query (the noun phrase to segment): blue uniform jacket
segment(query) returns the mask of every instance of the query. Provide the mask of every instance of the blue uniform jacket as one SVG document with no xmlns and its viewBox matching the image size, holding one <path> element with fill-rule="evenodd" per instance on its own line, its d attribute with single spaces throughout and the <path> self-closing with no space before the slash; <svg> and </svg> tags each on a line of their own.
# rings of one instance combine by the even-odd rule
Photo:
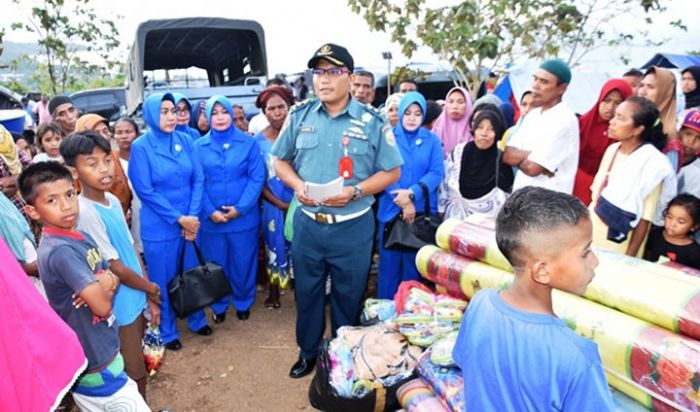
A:
<svg viewBox="0 0 700 412">
<path fill-rule="evenodd" d="M 150 129 L 132 143 L 128 174 L 130 180 L 142 204 L 141 215 L 141 236 L 144 241 L 161 241 L 181 237 L 181 229 L 177 221 L 182 215 L 191 215 L 195 216 L 199 215 L 203 186 L 203 178 L 196 168 L 192 159 L 190 138 L 178 132 L 166 133 L 158 129 L 161 101 L 165 99 L 173 100 L 172 95 L 159 93 L 148 97 L 144 103 L 144 118 Z"/>
<path fill-rule="evenodd" d="M 417 213 L 424 212 L 424 197 L 419 182 L 423 182 L 428 186 L 430 199 L 430 210 L 432 214 L 437 214 L 437 189 L 443 178 L 444 172 L 443 151 L 439 137 L 427 129 L 420 127 L 413 133 L 406 133 L 401 125 L 403 113 L 410 104 L 415 103 L 420 104 L 425 114 L 425 103 L 421 104 L 422 97 L 416 92 L 407 94 L 402 100 L 400 106 L 400 123 L 393 130 L 403 161 L 401 168 L 401 176 L 399 181 L 387 187 L 379 196 L 377 218 L 381 222 L 387 222 L 400 213 L 402 209 L 393 203 L 395 196 L 391 191 L 399 189 L 411 189 L 415 196 L 413 201 Z"/>
<path fill-rule="evenodd" d="M 224 132 L 211 131 L 194 143 L 193 151 L 197 166 L 202 171 L 204 178 L 204 190 L 200 215 L 202 231 L 212 233 L 224 233 L 242 231 L 256 227 L 260 224 L 259 199 L 266 178 L 266 169 L 259 146 L 256 140 L 240 131 L 233 125 Z M 222 224 L 214 223 L 209 217 L 216 210 L 222 211 L 221 206 L 234 206 L 241 216 Z M 222 96 L 213 96 L 207 105 L 207 118 L 209 119 L 213 104 L 220 103 L 234 114 L 229 102 Z"/>
</svg>

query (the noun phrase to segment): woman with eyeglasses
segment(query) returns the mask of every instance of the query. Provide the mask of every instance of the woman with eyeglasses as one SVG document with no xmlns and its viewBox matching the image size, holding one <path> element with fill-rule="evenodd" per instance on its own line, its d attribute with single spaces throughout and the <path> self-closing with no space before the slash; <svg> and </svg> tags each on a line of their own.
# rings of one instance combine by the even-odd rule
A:
<svg viewBox="0 0 700 412">
<path fill-rule="evenodd" d="M 186 96 L 180 93 L 172 93 L 176 101 L 176 107 L 177 123 L 176 130 L 191 137 L 192 141 L 193 142 L 201 136 L 200 132 L 189 125 L 192 113 L 192 104 Z"/>
<path fill-rule="evenodd" d="M 161 326 L 162 337 L 168 349 L 177 350 L 181 348 L 175 314 L 168 297 L 167 285 L 176 275 L 180 251 L 185 246 L 184 270 L 189 269 L 197 264 L 193 247 L 185 242 L 196 240 L 200 226 L 199 216 L 203 187 L 203 177 L 194 163 L 191 152 L 192 141 L 189 137 L 175 130 L 177 123 L 175 99 L 171 93 L 156 93 L 149 96 L 143 104 L 143 117 L 149 129 L 131 145 L 128 175 L 133 187 L 141 202 L 141 236 L 150 279 L 158 284 L 162 291 L 161 314 Z M 212 329 L 207 325 L 204 311 L 200 310 L 187 317 L 190 330 L 201 335 L 211 335 Z"/>
</svg>

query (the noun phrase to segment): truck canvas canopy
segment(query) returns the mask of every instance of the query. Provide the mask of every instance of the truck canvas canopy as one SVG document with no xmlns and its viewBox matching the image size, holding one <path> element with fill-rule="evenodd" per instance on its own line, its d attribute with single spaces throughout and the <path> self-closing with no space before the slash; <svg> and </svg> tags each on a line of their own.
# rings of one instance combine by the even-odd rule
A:
<svg viewBox="0 0 700 412">
<path fill-rule="evenodd" d="M 263 29 L 257 22 L 219 18 L 200 17 L 162 20 L 149 20 L 139 25 L 134 43 L 128 57 L 126 70 L 127 112 L 132 114 L 139 109 L 145 97 L 156 89 L 181 92 L 191 99 L 203 99 L 215 94 L 222 94 L 248 106 L 248 99 L 254 101 L 267 78 L 267 64 Z"/>
</svg>

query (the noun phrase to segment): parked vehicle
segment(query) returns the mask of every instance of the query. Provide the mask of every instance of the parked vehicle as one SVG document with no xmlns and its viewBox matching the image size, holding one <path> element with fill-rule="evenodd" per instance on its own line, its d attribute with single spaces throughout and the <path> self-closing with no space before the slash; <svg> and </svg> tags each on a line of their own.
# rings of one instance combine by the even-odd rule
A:
<svg viewBox="0 0 700 412">
<path fill-rule="evenodd" d="M 150 20 L 140 24 L 126 63 L 126 108 L 128 114 L 138 113 L 145 98 L 151 93 L 165 91 L 180 92 L 192 100 L 206 99 L 216 94 L 226 95 L 233 103 L 242 105 L 247 112 L 257 112 L 254 102 L 267 80 L 267 66 L 264 33 L 262 27 L 255 21 L 237 20 L 218 18 L 182 18 L 180 19 Z"/>
<path fill-rule="evenodd" d="M 21 95 L 11 90 L 4 87 L 0 86 L 0 110 L 21 109 Z"/>
<path fill-rule="evenodd" d="M 102 116 L 111 122 L 116 120 L 122 115 L 126 113 L 126 97 L 124 88 L 101 88 L 78 92 L 70 96 L 74 104 L 79 110 L 81 114 L 94 113 Z"/>
</svg>

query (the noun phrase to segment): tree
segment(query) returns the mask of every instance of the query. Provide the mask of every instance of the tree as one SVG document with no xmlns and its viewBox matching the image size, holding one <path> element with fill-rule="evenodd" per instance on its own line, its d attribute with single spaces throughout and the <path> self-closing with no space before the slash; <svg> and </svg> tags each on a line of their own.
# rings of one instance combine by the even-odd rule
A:
<svg viewBox="0 0 700 412">
<path fill-rule="evenodd" d="M 100 72 L 104 73 L 119 64 L 111 58 L 111 52 L 119 47 L 118 33 L 112 20 L 100 17 L 96 13 L 89 5 L 90 0 L 69 0 L 73 7 L 70 7 L 65 0 L 43 0 L 41 6 L 32 7 L 30 16 L 23 22 L 14 22 L 11 29 L 20 29 L 37 35 L 42 51 L 42 60 L 39 65 L 40 70 L 44 70 L 48 76 L 51 90 L 55 94 L 65 92 L 71 85 L 75 85 L 79 80 L 79 74 Z M 102 61 L 98 63 L 90 62 L 80 56 L 80 52 L 92 53 Z M 19 0 L 12 1 L 19 4 Z"/>
<path fill-rule="evenodd" d="M 420 45 L 428 47 L 442 60 L 449 62 L 458 75 L 462 83 L 475 90 L 485 76 L 498 65 L 521 57 L 542 58 L 549 56 L 562 56 L 571 64 L 576 64 L 589 51 L 601 44 L 613 45 L 634 39 L 632 34 L 614 31 L 610 24 L 611 17 L 636 10 L 648 13 L 664 11 L 657 0 L 581 0 L 574 2 L 563 0 L 465 0 L 451 6 L 431 8 L 426 5 L 426 0 L 403 0 L 403 5 L 393 4 L 388 0 L 347 0 L 354 13 L 363 16 L 371 30 L 389 32 L 392 40 L 401 46 L 403 54 L 410 58 Z M 652 20 L 647 15 L 647 23 Z"/>
</svg>

